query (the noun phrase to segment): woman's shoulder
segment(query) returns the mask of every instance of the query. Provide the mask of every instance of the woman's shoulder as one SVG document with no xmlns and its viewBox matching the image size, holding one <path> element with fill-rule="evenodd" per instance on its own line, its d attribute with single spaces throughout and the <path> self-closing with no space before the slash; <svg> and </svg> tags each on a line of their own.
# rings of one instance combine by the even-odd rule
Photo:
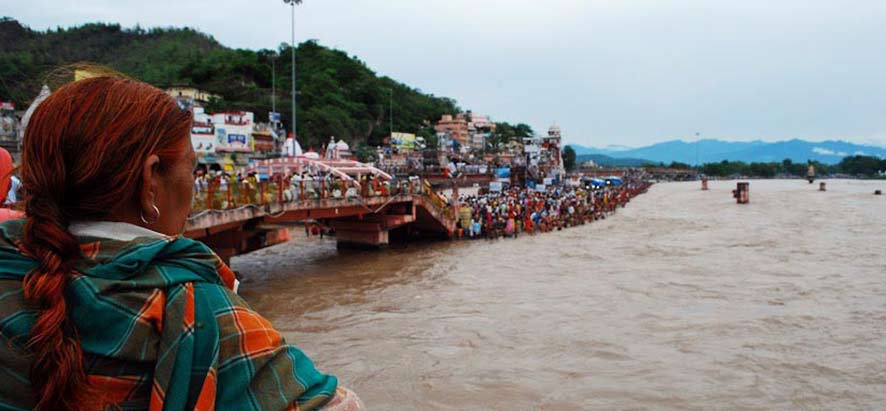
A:
<svg viewBox="0 0 886 411">
<path fill-rule="evenodd" d="M 23 215 L 19 217 L 8 219 L 2 219 L 2 214 L 4 210 L 15 211 L 12 210 L 0 208 L 0 241 L 12 242 L 21 236 L 21 234 L 25 219 L 21 218 Z"/>
<path fill-rule="evenodd" d="M 20 219 L 24 217 L 24 213 L 20 211 L 13 210 L 8 208 L 0 208 L 0 222 L 5 222 L 11 220 Z"/>
<path fill-rule="evenodd" d="M 22 227 L 24 220 L 16 219 L 0 222 L 0 278 L 4 278 L 19 279 L 25 275 L 27 271 L 33 268 L 34 262 L 20 251 L 18 246 L 20 242 Z"/>
</svg>

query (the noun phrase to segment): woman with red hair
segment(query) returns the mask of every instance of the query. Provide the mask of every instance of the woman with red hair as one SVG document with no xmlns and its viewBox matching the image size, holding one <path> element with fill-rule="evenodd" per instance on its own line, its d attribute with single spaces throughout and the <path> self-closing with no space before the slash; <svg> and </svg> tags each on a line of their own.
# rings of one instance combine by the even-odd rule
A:
<svg viewBox="0 0 886 411">
<path fill-rule="evenodd" d="M 139 81 L 101 76 L 71 83 L 56 90 L 37 107 L 25 132 L 21 171 L 23 202 L 26 218 L 0 223 L 0 365 L 6 375 L 0 385 L 0 409 L 75 410 L 119 409 L 126 410 L 205 410 L 358 409 L 363 407 L 353 393 L 338 387 L 337 378 L 317 371 L 310 359 L 295 346 L 287 345 L 272 325 L 235 294 L 233 272 L 202 243 L 181 237 L 190 210 L 196 157 L 190 143 L 191 115 L 163 92 Z"/>
</svg>

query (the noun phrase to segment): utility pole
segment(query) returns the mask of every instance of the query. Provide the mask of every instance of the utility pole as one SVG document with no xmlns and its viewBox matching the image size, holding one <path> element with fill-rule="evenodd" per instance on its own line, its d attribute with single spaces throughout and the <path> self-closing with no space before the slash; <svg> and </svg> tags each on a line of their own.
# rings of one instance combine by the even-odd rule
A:
<svg viewBox="0 0 886 411">
<path fill-rule="evenodd" d="M 276 82 L 275 77 L 276 73 L 275 64 L 276 58 L 276 54 L 271 56 L 272 66 L 272 94 L 271 98 L 272 102 L 272 112 L 276 114 Z"/>
</svg>

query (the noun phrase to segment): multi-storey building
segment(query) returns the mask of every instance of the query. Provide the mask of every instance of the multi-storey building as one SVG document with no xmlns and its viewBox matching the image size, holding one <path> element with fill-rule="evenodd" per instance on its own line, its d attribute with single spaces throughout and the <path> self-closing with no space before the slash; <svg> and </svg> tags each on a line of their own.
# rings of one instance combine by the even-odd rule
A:
<svg viewBox="0 0 886 411">
<path fill-rule="evenodd" d="M 460 152 L 464 153 L 471 150 L 475 151 L 479 151 L 484 149 L 489 138 L 495 130 L 495 125 L 488 116 L 474 113 L 470 111 L 464 113 L 460 113 L 453 117 L 452 115 L 443 115 L 441 119 L 437 124 L 435 128 L 439 136 L 445 134 L 447 138 L 457 142 L 461 147 Z"/>
<path fill-rule="evenodd" d="M 468 122 L 464 114 L 459 114 L 455 117 L 448 115 L 443 115 L 441 119 L 434 128 L 439 133 L 446 133 L 453 140 L 464 146 L 469 145 Z"/>
<path fill-rule="evenodd" d="M 237 111 L 214 113 L 207 113 L 203 108 L 187 98 L 179 98 L 179 103 L 189 108 L 193 114 L 193 121 L 191 131 L 191 143 L 198 156 L 198 161 L 210 169 L 219 169 L 232 170 L 236 167 L 246 165 L 250 159 L 260 159 L 276 157 L 280 156 L 284 144 L 280 136 L 283 134 L 269 123 L 255 123 L 253 112 Z"/>
<path fill-rule="evenodd" d="M 560 127 L 556 124 L 550 127 L 546 136 L 537 136 L 524 138 L 524 151 L 526 158 L 527 169 L 529 176 L 537 181 L 547 178 L 555 179 L 560 178 L 565 175 L 561 153 L 560 149 L 562 136 Z"/>
</svg>

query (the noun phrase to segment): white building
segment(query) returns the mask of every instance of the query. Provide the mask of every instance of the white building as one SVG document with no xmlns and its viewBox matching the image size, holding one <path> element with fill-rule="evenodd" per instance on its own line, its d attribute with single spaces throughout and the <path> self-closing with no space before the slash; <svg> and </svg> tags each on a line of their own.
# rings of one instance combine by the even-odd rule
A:
<svg viewBox="0 0 886 411">
<path fill-rule="evenodd" d="M 494 129 L 494 123 L 491 122 L 489 116 L 478 114 L 470 113 L 470 118 L 469 127 L 472 126 L 477 130 L 488 129 Z"/>
<path fill-rule="evenodd" d="M 472 150 L 477 151 L 481 151 L 486 148 L 487 141 L 495 130 L 495 124 L 490 120 L 489 116 L 469 112 L 468 115 L 470 121 L 468 123 L 468 128 L 469 142 Z"/>
<path fill-rule="evenodd" d="M 542 137 L 537 136 L 524 138 L 524 152 L 527 158 L 527 165 L 534 178 L 538 179 L 545 178 L 555 178 L 564 176 L 565 174 L 560 147 L 562 138 L 560 127 L 555 124 L 549 128 L 547 135 Z"/>
<path fill-rule="evenodd" d="M 300 145 L 294 137 L 288 137 L 285 141 L 283 148 L 283 155 L 287 157 L 294 157 L 303 155 L 302 149 Z"/>
<path fill-rule="evenodd" d="M 473 150 L 477 151 L 482 150 L 486 147 L 486 143 L 490 137 L 490 133 L 475 132 L 471 134 L 471 146 Z"/>
<path fill-rule="evenodd" d="M 211 116 L 205 113 L 204 108 L 197 106 L 192 107 L 193 119 L 191 131 L 191 142 L 195 152 L 199 155 L 213 155 L 216 151 L 217 141 L 214 128 L 211 121 Z"/>
<path fill-rule="evenodd" d="M 165 92 L 169 95 L 177 99 L 188 99 L 194 102 L 203 103 L 207 103 L 214 99 L 221 99 L 221 97 L 203 90 L 192 87 L 182 86 L 174 86 L 165 89 Z"/>
<path fill-rule="evenodd" d="M 352 155 L 348 144 L 342 140 L 335 141 L 334 137 L 330 137 L 330 140 L 326 147 L 325 158 L 328 159 L 350 159 Z"/>
<path fill-rule="evenodd" d="M 210 121 L 215 130 L 216 142 L 216 152 L 231 153 L 248 153 L 252 151 L 253 143 L 253 139 L 252 135 L 254 124 L 253 112 L 224 112 L 220 113 L 212 113 Z"/>
</svg>

